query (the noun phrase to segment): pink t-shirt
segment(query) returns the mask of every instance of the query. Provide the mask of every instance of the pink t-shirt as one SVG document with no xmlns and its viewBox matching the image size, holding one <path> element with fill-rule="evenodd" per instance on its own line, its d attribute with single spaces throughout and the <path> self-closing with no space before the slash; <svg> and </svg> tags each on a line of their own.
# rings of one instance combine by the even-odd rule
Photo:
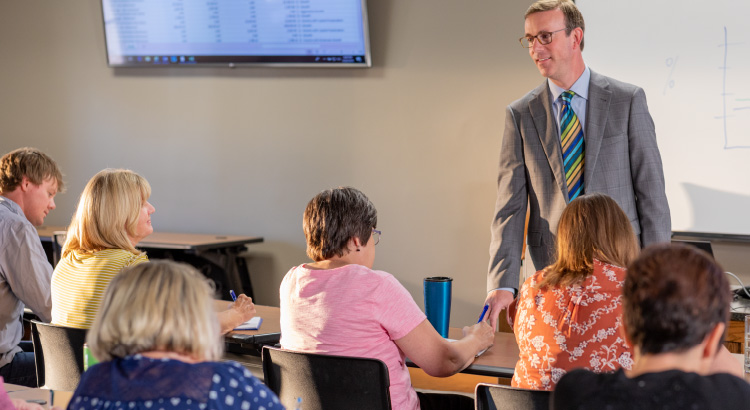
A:
<svg viewBox="0 0 750 410">
<path fill-rule="evenodd" d="M 404 287 L 389 273 L 372 270 L 360 265 L 354 264 L 328 270 L 310 270 L 303 265 L 293 268 L 288 272 L 280 286 L 281 347 L 289 350 L 345 356 L 376 358 L 382 360 L 389 368 L 391 404 L 394 410 L 409 409 L 419 409 L 419 400 L 411 384 L 410 377 L 404 361 L 404 355 L 393 341 L 405 336 L 427 318 Z"/>
</svg>

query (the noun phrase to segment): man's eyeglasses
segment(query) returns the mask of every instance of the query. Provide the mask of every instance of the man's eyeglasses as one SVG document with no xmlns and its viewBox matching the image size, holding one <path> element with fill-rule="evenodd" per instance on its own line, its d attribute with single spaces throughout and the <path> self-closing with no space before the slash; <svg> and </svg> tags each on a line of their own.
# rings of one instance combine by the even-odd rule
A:
<svg viewBox="0 0 750 410">
<path fill-rule="evenodd" d="M 377 245 L 379 242 L 380 236 L 382 233 L 382 232 L 373 228 L 372 230 L 372 234 L 374 242 L 374 245 Z"/>
<path fill-rule="evenodd" d="M 519 40 L 523 48 L 531 48 L 535 40 L 539 42 L 539 44 L 544 45 L 550 44 L 553 38 L 553 34 L 567 29 L 565 28 L 550 32 L 541 32 L 535 36 L 528 35 L 530 36 L 521 37 Z"/>
</svg>

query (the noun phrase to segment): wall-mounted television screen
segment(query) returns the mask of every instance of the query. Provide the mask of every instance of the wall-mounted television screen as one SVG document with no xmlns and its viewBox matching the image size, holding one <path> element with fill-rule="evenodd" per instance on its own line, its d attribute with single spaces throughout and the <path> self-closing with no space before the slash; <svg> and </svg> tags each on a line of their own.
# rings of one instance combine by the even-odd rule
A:
<svg viewBox="0 0 750 410">
<path fill-rule="evenodd" d="M 152 67 L 223 65 L 228 67 L 252 65 L 327 67 L 371 67 L 366 0 L 101 0 L 108 61 L 110 67 Z"/>
</svg>

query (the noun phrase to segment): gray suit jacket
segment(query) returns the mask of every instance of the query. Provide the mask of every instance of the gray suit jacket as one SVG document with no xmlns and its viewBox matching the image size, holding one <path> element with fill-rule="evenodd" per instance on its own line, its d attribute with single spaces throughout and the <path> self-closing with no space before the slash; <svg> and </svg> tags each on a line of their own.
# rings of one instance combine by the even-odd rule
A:
<svg viewBox="0 0 750 410">
<path fill-rule="evenodd" d="M 523 236 L 527 206 L 530 213 L 527 243 L 532 262 L 537 270 L 547 266 L 553 262 L 555 233 L 560 216 L 568 201 L 559 134 L 552 110 L 550 90 L 546 81 L 541 85 L 510 105 L 506 111 L 505 128 L 500 154 L 497 197 L 494 218 L 491 229 L 490 261 L 487 285 L 488 290 L 504 287 L 518 288 Z M 666 194 L 661 160 L 657 145 L 654 124 L 648 110 L 644 91 L 638 87 L 591 72 L 584 138 L 585 142 L 584 193 L 602 192 L 614 198 L 629 218 L 635 232 L 644 246 L 658 242 L 669 241 L 671 234 L 671 219 Z"/>
</svg>

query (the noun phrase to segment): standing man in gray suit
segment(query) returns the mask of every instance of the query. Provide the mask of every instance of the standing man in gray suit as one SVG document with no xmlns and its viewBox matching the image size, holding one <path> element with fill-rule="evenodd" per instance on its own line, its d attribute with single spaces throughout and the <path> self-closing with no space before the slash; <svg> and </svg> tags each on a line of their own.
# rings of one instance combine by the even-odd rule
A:
<svg viewBox="0 0 750 410">
<path fill-rule="evenodd" d="M 487 286 L 490 324 L 496 328 L 499 312 L 509 305 L 517 293 L 520 271 L 526 215 L 529 211 L 528 251 L 535 270 L 541 269 L 552 263 L 555 235 L 560 214 L 569 201 L 584 193 L 600 192 L 612 196 L 627 214 L 642 246 L 670 240 L 671 220 L 666 194 L 661 160 L 656 140 L 654 124 L 648 110 L 644 91 L 638 87 L 603 76 L 589 69 L 583 59 L 584 19 L 573 2 L 564 0 L 538 0 L 525 13 L 525 34 L 520 40 L 546 81 L 507 108 L 504 134 L 500 154 L 497 197 L 493 223 Z"/>
</svg>

